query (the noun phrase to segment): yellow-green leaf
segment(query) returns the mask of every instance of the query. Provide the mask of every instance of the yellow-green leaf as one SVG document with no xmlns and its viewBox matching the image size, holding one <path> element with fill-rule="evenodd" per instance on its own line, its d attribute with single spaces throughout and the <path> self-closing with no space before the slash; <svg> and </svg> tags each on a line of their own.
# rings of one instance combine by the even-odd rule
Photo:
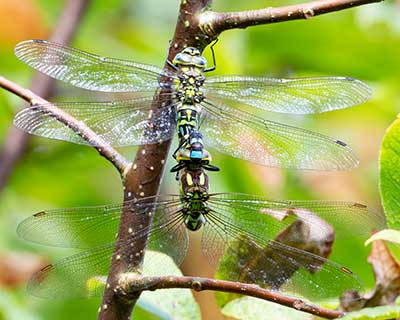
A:
<svg viewBox="0 0 400 320">
<path fill-rule="evenodd" d="M 141 295 L 138 301 L 138 306 L 143 309 L 155 315 L 160 319 L 177 320 L 196 320 L 201 318 L 199 307 L 195 300 L 191 291 L 186 289 L 164 289 L 166 290 L 144 291 Z M 181 276 L 182 274 L 180 270 L 171 258 L 163 253 L 147 250 L 143 268 L 146 276 L 155 276 L 172 275 Z M 153 263 L 157 261 L 160 263 Z"/>
<path fill-rule="evenodd" d="M 340 318 L 342 320 L 382 320 L 398 318 L 400 315 L 400 307 L 396 306 L 381 306 L 373 308 L 364 308 L 364 309 L 346 314 L 344 317 Z"/>
<path fill-rule="evenodd" d="M 305 313 L 274 303 L 266 301 L 251 297 L 244 297 L 242 298 L 236 299 L 226 304 L 222 310 L 222 313 L 226 316 L 236 319 L 245 320 L 251 320 L 255 319 L 262 320 L 280 320 L 284 319 L 299 320 L 309 320 L 314 319 L 312 315 Z"/>
<path fill-rule="evenodd" d="M 398 117 L 388 129 L 383 140 L 380 153 L 380 191 L 383 205 L 387 219 L 388 224 L 391 228 L 400 229 L 400 120 Z"/>
</svg>

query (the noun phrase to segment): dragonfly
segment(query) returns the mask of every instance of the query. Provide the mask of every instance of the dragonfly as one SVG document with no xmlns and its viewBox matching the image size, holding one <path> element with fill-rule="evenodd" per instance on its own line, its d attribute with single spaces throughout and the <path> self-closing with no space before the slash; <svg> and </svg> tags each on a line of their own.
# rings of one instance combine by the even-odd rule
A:
<svg viewBox="0 0 400 320">
<path fill-rule="evenodd" d="M 285 292 L 312 300 L 336 297 L 347 290 L 362 290 L 362 284 L 354 273 L 346 267 L 327 259 L 333 240 L 332 228 L 344 235 L 352 237 L 368 234 L 373 229 L 382 229 L 385 224 L 383 216 L 362 204 L 351 202 L 319 201 L 282 201 L 270 200 L 265 197 L 235 193 L 209 193 L 209 179 L 202 164 L 209 165 L 205 156 L 203 162 L 195 163 L 188 160 L 185 166 L 178 169 L 181 194 L 175 195 L 162 195 L 130 200 L 118 205 L 70 208 L 41 211 L 21 222 L 16 231 L 23 239 L 52 246 L 88 249 L 45 267 L 34 276 L 27 287 L 33 295 L 44 298 L 77 298 L 99 296 L 103 291 L 103 281 L 109 270 L 122 210 L 127 209 L 140 220 L 148 215 L 152 220 L 150 225 L 140 226 L 136 232 L 129 231 L 129 237 L 120 241 L 117 259 L 125 258 L 129 261 L 140 255 L 144 256 L 144 265 L 151 266 L 152 272 L 142 266 L 128 272 L 141 276 L 153 272 L 158 275 L 162 274 L 168 257 L 179 267 L 189 250 L 189 233 L 202 232 L 202 252 L 209 262 L 216 267 L 218 278 L 256 284 L 262 287 Z M 135 243 L 146 239 L 147 245 L 145 250 L 135 252 Z M 304 240 L 301 231 L 312 237 Z"/>
<path fill-rule="evenodd" d="M 293 114 L 313 114 L 345 108 L 365 102 L 371 95 L 370 87 L 357 79 L 342 77 L 323 77 L 284 79 L 246 76 L 211 76 L 207 78 L 203 75 L 215 69 L 215 59 L 213 54 L 214 66 L 207 68 L 207 61 L 195 47 L 184 48 L 169 64 L 171 70 L 127 60 L 107 58 L 42 40 L 29 40 L 18 44 L 15 49 L 16 56 L 26 64 L 47 75 L 83 89 L 111 93 L 132 94 L 132 98 L 99 102 L 71 102 L 52 104 L 68 113 L 78 121 L 82 121 L 112 146 L 126 146 L 157 143 L 172 138 L 177 127 L 180 138 L 187 137 L 188 132 L 180 131 L 179 121 L 187 120 L 190 126 L 190 116 L 194 117 L 196 128 L 203 132 L 205 144 L 222 153 L 262 165 L 285 168 L 319 170 L 344 170 L 357 166 L 358 159 L 348 145 L 342 141 L 303 129 L 261 118 L 256 114 L 257 110 Z M 90 144 L 46 111 L 46 106 L 35 105 L 19 111 L 14 120 L 14 125 L 31 134 L 83 144 Z M 152 106 L 155 91 L 169 102 L 155 110 Z"/>
</svg>

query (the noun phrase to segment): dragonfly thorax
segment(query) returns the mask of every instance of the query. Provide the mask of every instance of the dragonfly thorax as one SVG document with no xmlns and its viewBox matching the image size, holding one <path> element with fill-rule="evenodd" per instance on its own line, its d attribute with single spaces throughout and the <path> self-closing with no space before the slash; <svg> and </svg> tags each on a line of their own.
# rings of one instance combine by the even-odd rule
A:
<svg viewBox="0 0 400 320">
<path fill-rule="evenodd" d="M 204 96 L 201 87 L 203 86 L 205 79 L 201 69 L 200 71 L 197 67 L 192 66 L 190 67 L 182 67 L 181 70 L 182 73 L 178 76 L 178 86 L 176 90 L 176 98 L 183 103 L 199 103 L 204 100 Z"/>
<path fill-rule="evenodd" d="M 176 98 L 184 103 L 200 103 L 204 98 L 201 88 L 205 81 L 204 70 L 207 65 L 207 61 L 201 54 L 199 50 L 193 47 L 188 47 L 176 55 L 172 62 L 178 70 L 178 87 L 176 91 Z"/>
</svg>

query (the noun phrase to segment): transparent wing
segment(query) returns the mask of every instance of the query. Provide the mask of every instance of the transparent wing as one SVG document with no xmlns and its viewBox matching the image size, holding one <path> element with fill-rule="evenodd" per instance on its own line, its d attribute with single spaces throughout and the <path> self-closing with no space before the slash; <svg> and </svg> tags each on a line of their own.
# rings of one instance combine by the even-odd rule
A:
<svg viewBox="0 0 400 320">
<path fill-rule="evenodd" d="M 30 40 L 19 43 L 16 47 L 15 52 L 16 56 L 23 62 L 41 72 L 56 79 L 61 80 L 77 87 L 92 90 L 108 92 L 127 92 L 153 90 L 159 86 L 158 79 L 160 75 L 165 74 L 163 70 L 155 66 L 137 63 L 132 61 L 102 57 L 76 49 L 41 40 Z"/>
<path fill-rule="evenodd" d="M 99 296 L 103 292 L 104 284 L 110 266 L 112 253 L 114 249 L 114 243 L 109 243 L 66 258 L 39 271 L 31 280 L 27 289 L 35 296 L 46 298 L 58 298 L 56 299 Z M 148 250 L 164 253 L 172 258 L 177 265 L 181 264 L 186 254 L 188 245 L 188 236 L 185 226 L 182 222 L 179 210 L 172 199 L 166 199 L 166 203 L 160 202 L 149 202 L 140 204 L 132 213 L 139 215 L 155 213 L 150 227 L 142 229 L 122 243 L 118 252 L 121 258 L 131 259 L 142 252 L 135 252 L 134 241 L 140 241 L 144 238 L 148 238 L 147 246 L 144 257 L 151 266 L 150 272 L 156 268 L 163 270 L 163 260 L 148 257 Z M 76 238 L 68 230 L 60 228 L 59 236 L 53 235 L 51 240 L 67 245 L 76 243 Z M 105 242 L 109 239 L 100 239 L 100 232 L 105 229 L 102 222 L 100 228 L 91 230 L 84 238 L 94 243 L 94 240 L 90 240 L 90 234 L 93 234 L 100 244 Z M 95 215 L 102 215 L 106 210 L 100 211 L 97 206 L 92 208 L 82 208 L 82 218 L 93 217 L 86 212 L 91 212 Z M 66 216 L 61 219 L 53 219 L 57 227 L 61 221 L 71 222 Z M 110 230 L 106 230 L 105 237 L 111 236 Z M 142 273 L 142 269 L 128 271 Z M 75 233 L 83 228 L 80 224 Z M 47 226 L 53 226 L 47 219 Z M 48 212 L 47 216 L 51 216 L 54 212 Z M 76 215 L 77 209 L 70 212 Z M 48 242 L 39 239 L 39 242 Z M 147 201 L 152 200 L 147 197 Z M 32 237 L 37 240 L 36 236 Z"/>
<path fill-rule="evenodd" d="M 78 248 L 90 248 L 95 246 L 104 245 L 114 241 L 118 230 L 121 214 L 124 207 L 131 208 L 133 214 L 140 216 L 148 212 L 154 208 L 155 212 L 153 220 L 153 224 L 163 224 L 168 222 L 170 217 L 174 216 L 174 211 L 179 211 L 181 204 L 179 196 L 161 196 L 156 199 L 155 197 L 148 197 L 135 201 L 128 201 L 123 204 L 69 208 L 58 209 L 41 211 L 27 218 L 20 223 L 17 228 L 18 235 L 25 240 L 41 244 L 61 247 Z M 141 232 L 147 232 L 146 229 Z"/>
<path fill-rule="evenodd" d="M 175 109 L 173 105 L 161 108 L 151 112 L 150 106 L 152 101 L 152 97 L 147 97 L 122 101 L 64 103 L 32 106 L 25 108 L 18 112 L 14 119 L 14 125 L 25 132 L 48 138 L 62 140 L 80 144 L 94 144 L 87 141 L 71 129 L 73 123 L 82 122 L 92 130 L 107 143 L 116 146 L 124 146 L 156 143 L 162 140 L 168 139 L 174 134 L 175 126 Z M 68 121 L 64 123 L 59 121 L 57 116 L 60 111 L 67 114 L 63 119 L 71 119 L 71 126 Z"/>
<path fill-rule="evenodd" d="M 209 145 L 218 151 L 239 158 L 267 166 L 296 169 L 323 170 L 344 170 L 352 168 L 358 165 L 358 160 L 351 148 L 341 141 L 313 132 L 263 119 L 244 112 L 231 108 L 226 105 L 215 105 L 208 103 L 203 103 L 204 110 L 201 128 L 204 136 L 205 146 Z"/>
<path fill-rule="evenodd" d="M 294 295 L 310 299 L 329 298 L 335 297 L 350 289 L 361 290 L 362 286 L 356 276 L 346 267 L 328 260 L 320 256 L 274 240 L 277 232 L 288 225 L 283 221 L 279 222 L 276 218 L 282 210 L 291 211 L 297 211 L 312 210 L 333 221 L 341 216 L 353 214 L 358 214 L 360 227 L 365 217 L 372 219 L 372 223 L 368 219 L 364 220 L 369 227 L 363 227 L 365 231 L 374 224 L 375 213 L 352 203 L 291 201 L 287 202 L 266 201 L 256 197 L 241 195 L 223 194 L 211 196 L 208 203 L 211 210 L 206 219 L 202 241 L 203 252 L 212 263 L 218 265 L 218 277 L 231 280 L 257 284 L 265 288 L 284 291 Z M 264 210 L 269 210 L 267 215 Z"/>
<path fill-rule="evenodd" d="M 220 193 L 210 195 L 208 202 L 215 211 L 233 212 L 234 219 L 241 220 L 241 215 L 259 217 L 265 221 L 262 225 L 261 231 L 269 239 L 275 238 L 276 233 L 283 231 L 281 230 L 294 220 L 290 218 L 299 219 L 313 226 L 315 232 L 324 232 L 323 227 L 320 230 L 319 221 L 315 219 L 316 215 L 334 227 L 337 235 L 347 238 L 352 238 L 362 236 L 369 237 L 372 230 L 380 230 L 386 227 L 385 217 L 374 209 L 360 203 L 347 201 L 300 200 L 271 200 L 266 197 L 237 193 Z M 253 223 L 253 230 L 257 230 L 257 224 Z"/>
<path fill-rule="evenodd" d="M 281 79 L 261 77 L 231 76 L 223 76 L 221 77 L 213 77 L 207 78 L 204 88 L 205 96 L 220 103 L 224 103 L 224 99 L 233 102 L 238 102 L 269 111 L 285 113 L 302 114 L 317 113 L 346 108 L 365 102 L 371 97 L 371 88 L 366 84 L 356 79 L 351 78 L 339 77 L 302 78 L 292 79 Z"/>
<path fill-rule="evenodd" d="M 31 278 L 28 284 L 28 292 L 37 297 L 53 299 L 78 298 L 95 297 L 100 296 L 104 288 L 104 282 L 110 267 L 112 253 L 114 248 L 114 244 L 108 244 L 108 245 L 100 247 L 78 254 L 76 254 L 61 260 L 55 264 L 51 264 L 42 269 Z"/>
</svg>

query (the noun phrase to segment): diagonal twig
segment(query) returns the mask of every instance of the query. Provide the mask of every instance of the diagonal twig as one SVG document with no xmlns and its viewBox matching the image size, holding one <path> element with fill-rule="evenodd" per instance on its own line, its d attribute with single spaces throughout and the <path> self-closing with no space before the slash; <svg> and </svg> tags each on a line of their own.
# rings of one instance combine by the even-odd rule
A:
<svg viewBox="0 0 400 320">
<path fill-rule="evenodd" d="M 58 108 L 46 100 L 35 94 L 31 91 L 22 87 L 15 83 L 5 78 L 0 76 L 0 87 L 10 92 L 15 94 L 26 101 L 32 106 L 39 108 L 45 113 L 55 118 L 62 123 L 67 126 L 78 135 L 91 144 L 94 145 L 99 154 L 109 160 L 118 170 L 123 176 L 129 166 L 129 161 L 127 160 L 87 126 L 81 121 L 79 121 L 64 111 Z"/>
<path fill-rule="evenodd" d="M 378 0 L 330 0 L 316 1 L 298 5 L 241 12 L 219 13 L 205 10 L 211 6 L 212 0 L 183 0 L 181 4 L 174 36 L 170 44 L 168 59 L 172 60 L 175 54 L 187 46 L 194 46 L 202 50 L 216 38 L 223 31 L 235 28 L 243 28 L 254 25 L 278 22 L 306 18 L 355 6 L 380 1 Z M 149 217 L 142 217 L 132 214 L 132 208 L 126 206 L 122 212 L 121 221 L 110 271 L 98 318 L 100 320 L 123 319 L 129 319 L 137 298 L 140 294 L 140 289 L 128 299 L 118 294 L 120 276 L 128 270 L 134 270 L 141 262 L 146 244 L 145 239 L 141 242 L 132 241 L 134 251 L 139 254 L 119 254 L 123 248 L 117 247 L 131 238 L 139 228 L 143 228 L 152 222 Z M 123 173 L 124 195 L 124 200 L 145 197 L 157 194 L 171 140 L 157 144 L 140 146 L 132 166 L 129 166 L 127 160 L 118 157 L 118 153 L 109 146 L 104 145 L 99 152 L 113 163 L 118 159 L 116 167 Z M 51 110 L 61 122 L 65 119 L 71 120 L 68 124 L 74 123 L 75 130 L 85 139 L 89 139 L 93 132 L 86 131 L 65 114 L 51 107 Z M 209 280 L 201 283 L 201 289 L 217 290 L 214 280 Z M 166 101 L 157 94 L 154 99 L 153 108 L 160 108 Z M 229 282 L 224 282 L 225 290 L 236 290 L 236 285 L 240 285 L 240 292 L 243 293 L 241 284 Z M 183 288 L 185 283 L 192 288 L 195 280 L 184 277 L 179 283 Z M 302 300 L 295 299 L 291 305 L 298 310 L 305 304 Z M 51 90 L 47 88 L 46 94 L 33 90 L 39 95 L 45 97 Z M 248 292 L 253 292 L 255 285 L 247 285 Z M 57 39 L 51 39 L 59 42 L 63 42 Z M 71 3 L 76 1 L 80 0 L 70 0 Z"/>
<path fill-rule="evenodd" d="M 15 166 L 23 155 L 28 145 L 29 135 L 14 127 L 11 127 L 8 133 L 1 151 L 0 152 L 0 190 L 4 187 Z M 57 24 L 50 38 L 51 41 L 63 44 L 67 44 L 71 41 L 90 2 L 90 0 L 67 0 L 64 8 Z M 39 73 L 36 73 L 32 81 L 31 90 L 41 97 L 47 99 L 51 96 L 54 88 L 55 80 Z"/>
</svg>

